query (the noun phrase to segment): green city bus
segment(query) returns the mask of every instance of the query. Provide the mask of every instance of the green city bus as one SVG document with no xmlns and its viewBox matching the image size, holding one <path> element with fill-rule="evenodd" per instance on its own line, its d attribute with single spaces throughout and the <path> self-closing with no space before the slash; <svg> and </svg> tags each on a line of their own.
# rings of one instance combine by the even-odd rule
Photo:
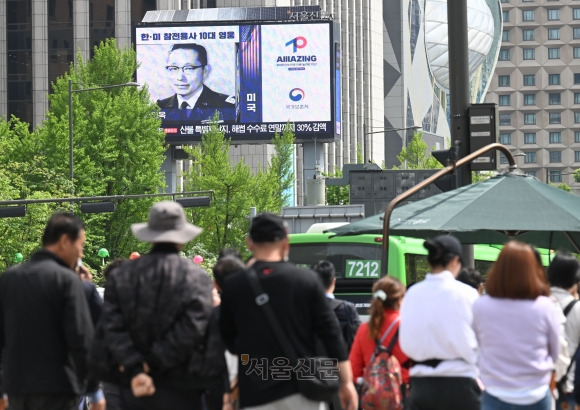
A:
<svg viewBox="0 0 580 410">
<path fill-rule="evenodd" d="M 368 234 L 337 236 L 332 233 L 299 233 L 289 235 L 290 247 L 289 259 L 298 266 L 309 267 L 319 260 L 326 259 L 335 264 L 337 277 L 335 295 L 340 298 L 353 301 L 361 314 L 366 314 L 368 309 L 372 285 L 381 275 L 382 235 Z M 403 284 L 407 285 L 423 280 L 429 270 L 426 258 L 427 252 L 423 245 L 425 239 L 399 236 L 390 236 L 389 241 L 388 274 L 399 279 Z M 474 249 L 474 256 L 475 268 L 484 275 L 498 257 L 502 245 L 475 244 Z M 549 263 L 546 251 L 542 249 L 541 251 L 545 266 Z"/>
</svg>

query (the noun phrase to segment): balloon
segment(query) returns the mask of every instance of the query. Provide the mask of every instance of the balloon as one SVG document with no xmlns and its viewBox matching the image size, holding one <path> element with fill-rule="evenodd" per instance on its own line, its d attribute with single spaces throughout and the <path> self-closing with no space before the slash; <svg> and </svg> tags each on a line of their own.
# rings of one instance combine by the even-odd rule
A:
<svg viewBox="0 0 580 410">
<path fill-rule="evenodd" d="M 200 255 L 195 255 L 193 258 L 193 262 L 199 265 L 200 264 L 203 262 L 204 258 Z"/>
<path fill-rule="evenodd" d="M 98 256 L 102 258 L 104 258 L 109 257 L 109 253 L 107 249 L 106 248 L 102 248 L 98 250 Z"/>
<path fill-rule="evenodd" d="M 138 259 L 140 256 L 141 255 L 137 252 L 132 252 L 130 255 L 129 259 L 132 260 Z"/>
<path fill-rule="evenodd" d="M 22 262 L 23 258 L 23 257 L 22 253 L 18 252 L 19 253 L 15 253 L 13 260 L 15 263 L 19 263 Z"/>
</svg>

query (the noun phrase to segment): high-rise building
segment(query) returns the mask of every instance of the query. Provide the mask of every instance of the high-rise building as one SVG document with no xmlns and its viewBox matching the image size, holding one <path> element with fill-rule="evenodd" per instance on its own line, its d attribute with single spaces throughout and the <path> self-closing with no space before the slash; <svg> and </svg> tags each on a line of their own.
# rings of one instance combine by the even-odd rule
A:
<svg viewBox="0 0 580 410">
<path fill-rule="evenodd" d="M 120 47 L 131 45 L 132 27 L 142 21 L 147 12 L 158 10 L 160 20 L 179 11 L 181 17 L 187 9 L 235 7 L 262 7 L 317 6 L 341 25 L 341 64 L 342 128 L 340 136 L 335 142 L 322 144 L 315 156 L 325 159 L 320 164 L 323 171 L 333 171 L 360 160 L 390 167 L 399 164 L 396 156 L 412 136 L 415 130 L 421 130 L 430 147 L 442 148 L 449 137 L 447 87 L 448 66 L 446 54 L 446 1 L 441 0 L 110 0 L 0 0 L 0 116 L 15 115 L 35 127 L 41 123 L 48 109 L 47 96 L 50 91 L 50 82 L 66 72 L 78 49 L 88 59 L 94 46 L 106 37 L 115 37 Z M 469 0 L 468 11 L 470 47 L 469 53 L 472 102 L 482 102 L 498 52 L 501 22 L 499 0 Z M 266 163 L 273 150 L 270 145 L 240 145 L 232 145 L 231 154 L 234 161 L 242 158 L 254 168 Z M 304 159 L 305 151 L 299 144 L 296 148 L 297 204 L 303 204 Z"/>
<path fill-rule="evenodd" d="M 503 23 L 502 43 L 497 67 L 485 102 L 498 103 L 500 128 L 499 141 L 510 148 L 515 155 L 519 168 L 541 180 L 557 184 L 564 183 L 572 187 L 575 193 L 580 194 L 580 184 L 575 182 L 572 174 L 574 170 L 580 168 L 580 3 L 575 0 L 501 0 Z"/>
</svg>

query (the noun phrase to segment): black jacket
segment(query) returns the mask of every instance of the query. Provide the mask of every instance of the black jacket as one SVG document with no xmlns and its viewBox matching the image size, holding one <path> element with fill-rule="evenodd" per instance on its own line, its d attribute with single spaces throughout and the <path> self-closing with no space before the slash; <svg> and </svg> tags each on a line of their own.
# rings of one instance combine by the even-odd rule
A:
<svg viewBox="0 0 580 410">
<path fill-rule="evenodd" d="M 195 105 L 192 109 L 222 108 L 234 108 L 235 106 L 234 102 L 229 102 L 230 97 L 224 94 L 219 93 L 212 90 L 208 87 L 204 85 L 201 93 Z M 157 100 L 157 104 L 162 109 L 179 109 L 177 94 L 164 99 Z"/>
<path fill-rule="evenodd" d="M 222 290 L 221 314 L 219 323 L 222 336 L 229 350 L 240 355 L 239 368 L 240 403 L 242 407 L 263 405 L 298 392 L 298 388 L 284 354 L 262 310 L 255 302 L 255 296 L 244 270 L 233 274 L 227 278 Z M 348 360 L 348 356 L 337 319 L 327 302 L 321 282 L 312 270 L 299 268 L 288 262 L 259 262 L 253 265 L 263 288 L 269 297 L 269 302 L 280 325 L 299 357 L 312 357 L 317 355 L 317 338 L 321 341 L 327 355 L 340 361 Z"/>
<path fill-rule="evenodd" d="M 105 343 L 116 362 L 124 367 L 128 378 L 142 370 L 142 365 L 145 361 L 151 368 L 151 375 L 156 385 L 191 387 L 201 380 L 200 372 L 205 353 L 204 344 L 208 324 L 212 309 L 212 283 L 207 274 L 190 260 L 181 257 L 174 246 L 168 244 L 156 245 L 150 253 L 122 265 L 111 272 L 106 282 L 102 321 Z"/>
<path fill-rule="evenodd" d="M 86 360 L 93 334 L 93 326 L 81 279 L 60 259 L 50 251 L 42 250 L 33 255 L 29 262 L 8 269 L 0 278 L 0 346 L 3 350 L 2 359 L 3 378 L 2 383 L 3 392 L 10 394 L 45 394 L 78 395 L 84 392 L 84 382 L 86 374 Z"/>
</svg>

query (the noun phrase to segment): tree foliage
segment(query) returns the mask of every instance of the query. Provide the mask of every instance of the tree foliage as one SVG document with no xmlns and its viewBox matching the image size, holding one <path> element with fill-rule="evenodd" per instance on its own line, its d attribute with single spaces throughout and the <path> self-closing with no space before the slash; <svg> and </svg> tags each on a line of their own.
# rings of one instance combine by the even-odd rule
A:
<svg viewBox="0 0 580 410">
<path fill-rule="evenodd" d="M 49 95 L 50 109 L 43 124 L 32 133 L 27 133 L 28 126 L 15 119 L 0 123 L 0 166 L 10 181 L 9 185 L 0 184 L 0 193 L 7 199 L 55 198 L 69 196 L 91 196 L 157 193 L 164 188 L 164 176 L 160 171 L 165 151 L 164 136 L 160 129 L 157 106 L 151 102 L 147 88 L 123 87 L 98 89 L 106 85 L 124 84 L 132 81 L 137 68 L 135 51 L 128 47 L 119 51 L 114 40 L 110 39 L 95 47 L 93 58 L 85 62 L 79 52 L 68 72 L 53 83 L 53 93 Z M 109 249 L 111 257 L 127 257 L 133 251 L 142 251 L 150 246 L 138 242 L 130 232 L 130 223 L 145 221 L 153 199 L 136 200 L 116 200 L 117 208 L 113 214 L 81 215 L 87 227 L 87 242 L 85 246 L 85 261 L 94 268 L 103 264 L 96 254 L 101 247 Z M 1 235 L 5 240 L 0 251 L 1 257 L 5 260 L 12 250 L 4 249 L 18 249 L 26 257 L 38 244 L 41 232 L 50 214 L 57 209 L 71 210 L 69 204 L 29 205 L 26 218 L 17 218 L 1 223 L 23 227 L 27 225 L 35 227 Z M 73 82 L 73 90 L 85 90 L 72 93 L 73 125 L 74 185 L 69 179 L 68 79 Z"/>
<path fill-rule="evenodd" d="M 436 158 L 432 156 L 427 144 L 422 138 L 423 131 L 419 131 L 414 133 L 412 140 L 406 145 L 408 146 L 402 148 L 401 153 L 397 157 L 402 166 L 408 169 L 437 169 L 443 167 Z M 392 167 L 395 169 L 399 169 L 399 167 Z"/>
<path fill-rule="evenodd" d="M 332 186 L 326 185 L 325 189 L 326 193 L 326 205 L 345 205 L 349 204 L 350 198 L 350 186 L 348 185 Z M 332 173 L 322 173 L 323 176 L 327 178 L 342 178 L 343 174 L 341 170 L 337 169 Z"/>
<path fill-rule="evenodd" d="M 269 164 L 253 174 L 249 166 L 243 161 L 232 164 L 229 153 L 230 142 L 219 129 L 218 125 L 214 122 L 207 133 L 202 136 L 202 142 L 194 147 L 186 149 L 192 158 L 193 165 L 183 176 L 186 189 L 195 191 L 214 190 L 213 197 L 209 208 L 198 208 L 191 212 L 192 221 L 204 229 L 198 240 L 211 253 L 215 255 L 225 247 L 235 248 L 241 251 L 245 249 L 245 237 L 248 231 L 250 207 L 256 207 L 257 212 L 268 211 L 279 214 L 285 199 L 285 193 L 294 178 L 291 169 L 293 133 L 289 132 L 275 137 L 273 141 L 276 151 Z"/>
<path fill-rule="evenodd" d="M 580 168 L 579 168 L 575 170 L 573 176 L 574 174 L 574 178 L 575 182 L 580 183 Z"/>
</svg>

